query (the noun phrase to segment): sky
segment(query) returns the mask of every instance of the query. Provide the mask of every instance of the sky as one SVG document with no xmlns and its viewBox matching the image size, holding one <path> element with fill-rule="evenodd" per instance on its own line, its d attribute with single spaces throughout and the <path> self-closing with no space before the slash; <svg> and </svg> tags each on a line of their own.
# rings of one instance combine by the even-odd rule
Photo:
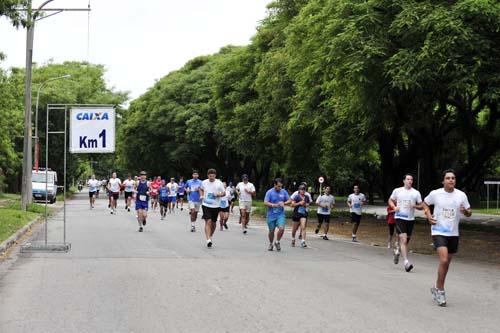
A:
<svg viewBox="0 0 500 333">
<path fill-rule="evenodd" d="M 255 32 L 260 20 L 266 17 L 266 6 L 271 0 L 90 0 L 91 12 L 64 12 L 38 21 L 35 30 L 33 62 L 43 64 L 51 61 L 58 63 L 65 61 L 88 61 L 105 66 L 107 70 L 106 79 L 109 86 L 119 91 L 129 91 L 132 99 L 139 97 L 158 80 L 170 72 L 180 68 L 189 60 L 197 56 L 216 53 L 224 45 L 247 45 Z M 0 18 L 0 49 L 8 58 L 0 63 L 0 68 L 25 67 L 26 30 L 14 28 L 5 18 Z M 87 8 L 89 0 L 55 0 L 45 8 Z M 43 1 L 33 0 L 33 7 L 39 6 Z"/>
</svg>

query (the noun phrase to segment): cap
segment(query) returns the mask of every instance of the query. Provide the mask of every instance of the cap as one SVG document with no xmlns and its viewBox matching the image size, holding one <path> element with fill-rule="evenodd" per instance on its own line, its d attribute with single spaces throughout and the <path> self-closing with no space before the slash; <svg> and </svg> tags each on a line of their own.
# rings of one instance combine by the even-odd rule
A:
<svg viewBox="0 0 500 333">
<path fill-rule="evenodd" d="M 242 177 L 242 179 L 246 180 L 244 179 L 248 180 L 248 178 L 249 178 L 247 174 L 243 174 Z"/>
<path fill-rule="evenodd" d="M 142 171 L 141 170 L 140 175 L 146 175 L 148 174 L 144 171 Z"/>
</svg>

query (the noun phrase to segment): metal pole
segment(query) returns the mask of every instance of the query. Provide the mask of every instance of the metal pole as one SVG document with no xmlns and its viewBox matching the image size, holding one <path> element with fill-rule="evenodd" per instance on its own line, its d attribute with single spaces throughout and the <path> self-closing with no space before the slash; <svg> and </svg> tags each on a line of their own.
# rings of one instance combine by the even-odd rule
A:
<svg viewBox="0 0 500 333">
<path fill-rule="evenodd" d="M 45 155 L 45 163 L 46 181 L 45 212 L 44 230 L 45 234 L 45 246 L 47 246 L 48 230 L 48 197 L 47 188 L 48 176 L 47 178 L 48 172 L 48 158 L 49 136 L 49 117 L 50 109 L 51 108 L 47 107 L 46 118 L 46 135 L 45 140 L 46 138 Z"/>
<path fill-rule="evenodd" d="M 487 213 L 489 210 L 489 184 L 487 184 Z"/>
<path fill-rule="evenodd" d="M 24 132 L 23 155 L 23 163 L 22 167 L 23 171 L 22 177 L 21 200 L 21 209 L 25 212 L 32 198 L 31 181 L 32 155 L 31 110 L 31 90 L 32 68 L 33 44 L 35 21 L 32 16 L 31 1 L 29 3 L 29 9 L 27 13 L 27 27 L 26 50 L 25 88 L 24 101 L 25 110 L 24 119 Z"/>
<path fill-rule="evenodd" d="M 500 184 L 497 184 L 497 197 L 496 208 L 498 211 L 499 207 L 499 200 L 500 188 L 499 190 Z"/>
<path fill-rule="evenodd" d="M 63 206 L 64 204 L 63 211 L 63 244 L 66 245 L 66 183 L 67 161 L 67 108 L 65 108 L 64 111 L 65 115 L 64 116 L 64 174 L 63 187 L 64 185 L 63 194 L 64 198 L 63 199 Z"/>
</svg>

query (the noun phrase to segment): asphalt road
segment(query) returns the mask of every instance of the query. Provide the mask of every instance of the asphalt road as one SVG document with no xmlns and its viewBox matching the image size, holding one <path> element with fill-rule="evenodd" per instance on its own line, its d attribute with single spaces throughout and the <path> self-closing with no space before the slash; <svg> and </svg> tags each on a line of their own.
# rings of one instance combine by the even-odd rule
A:
<svg viewBox="0 0 500 333">
<path fill-rule="evenodd" d="M 265 227 L 262 223 L 252 222 L 248 235 L 243 235 L 238 228 L 237 215 L 232 215 L 227 232 L 216 231 L 213 249 L 206 248 L 200 220 L 197 233 L 190 233 L 186 210 L 176 212 L 160 222 L 159 213 L 152 213 L 144 233 L 139 233 L 133 212 L 125 212 L 121 200 L 117 216 L 110 215 L 101 199 L 95 210 L 88 210 L 87 194 L 78 194 L 67 206 L 68 241 L 73 245 L 69 253 L 12 254 L 12 258 L 0 264 L 0 332 L 297 332 L 497 332 L 500 325 L 500 267 L 456 260 L 452 264 L 447 282 L 448 307 L 440 308 L 432 302 L 429 290 L 435 279 L 437 260 L 435 256 L 413 255 L 415 270 L 407 274 L 401 265 L 393 265 L 390 251 L 333 237 L 329 242 L 311 236 L 308 249 L 290 248 L 290 234 L 285 235 L 281 252 L 268 252 Z M 61 220 L 49 223 L 49 243 L 62 240 Z"/>
</svg>

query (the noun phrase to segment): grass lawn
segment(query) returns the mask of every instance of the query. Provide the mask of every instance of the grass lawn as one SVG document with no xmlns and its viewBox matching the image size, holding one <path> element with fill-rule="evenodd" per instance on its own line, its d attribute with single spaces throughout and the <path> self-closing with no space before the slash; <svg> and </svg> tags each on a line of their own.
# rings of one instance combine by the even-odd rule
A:
<svg viewBox="0 0 500 333">
<path fill-rule="evenodd" d="M 45 212 L 45 208 L 44 205 L 34 203 L 29 205 L 27 212 L 21 211 L 20 202 L 20 195 L 16 194 L 10 194 L 0 193 L 0 243 L 8 238 L 18 230 Z M 49 214 L 52 213 L 52 208 L 49 208 Z"/>
<path fill-rule="evenodd" d="M 475 213 L 482 214 L 499 215 L 500 215 L 500 209 L 493 208 L 489 207 L 491 208 L 488 210 L 485 208 L 472 208 L 473 215 Z"/>
</svg>

